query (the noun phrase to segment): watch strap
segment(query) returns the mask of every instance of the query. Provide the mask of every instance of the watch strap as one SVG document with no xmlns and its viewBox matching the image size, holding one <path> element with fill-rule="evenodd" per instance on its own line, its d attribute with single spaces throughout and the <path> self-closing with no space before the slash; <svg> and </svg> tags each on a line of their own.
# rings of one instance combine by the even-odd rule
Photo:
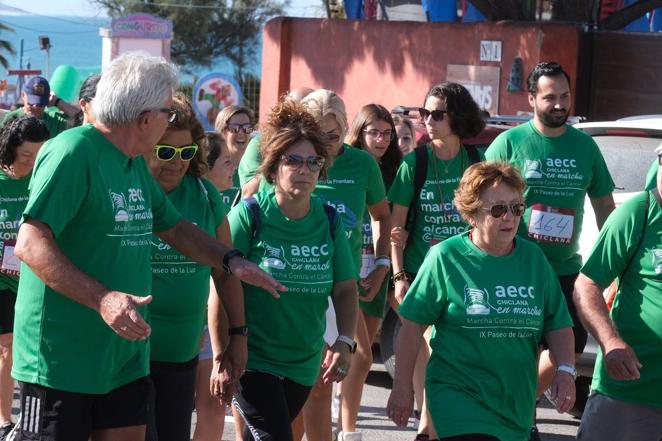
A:
<svg viewBox="0 0 662 441">
<path fill-rule="evenodd" d="M 240 251 L 236 249 L 232 249 L 225 253 L 223 257 L 222 262 L 222 267 L 224 271 L 228 274 L 232 274 L 232 272 L 229 266 L 229 263 L 232 258 L 236 257 L 240 257 L 245 258 L 244 254 Z"/>
<path fill-rule="evenodd" d="M 573 378 L 577 378 L 577 374 L 576 367 L 572 365 L 563 363 L 558 365 L 556 371 L 564 372 L 569 374 L 573 376 Z"/>
<path fill-rule="evenodd" d="M 238 335 L 247 336 L 249 332 L 249 330 L 248 326 L 244 325 L 240 326 L 234 327 L 229 328 L 229 335 Z"/>
<path fill-rule="evenodd" d="M 350 352 L 353 353 L 356 351 L 356 342 L 351 338 L 347 336 L 343 335 L 339 335 L 336 340 L 336 342 L 341 342 L 348 345 L 350 349 Z"/>
</svg>

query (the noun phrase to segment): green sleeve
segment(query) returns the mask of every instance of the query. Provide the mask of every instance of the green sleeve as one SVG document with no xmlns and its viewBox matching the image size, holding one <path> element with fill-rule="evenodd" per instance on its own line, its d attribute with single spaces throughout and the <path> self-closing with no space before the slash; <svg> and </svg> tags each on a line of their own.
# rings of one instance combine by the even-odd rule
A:
<svg viewBox="0 0 662 441">
<path fill-rule="evenodd" d="M 418 272 L 416 277 L 408 291 L 403 302 L 397 310 L 404 317 L 409 320 L 417 323 L 429 325 L 435 323 L 439 318 L 448 301 L 447 290 L 443 282 L 445 278 L 443 272 L 443 267 L 441 263 L 442 255 L 440 251 L 442 247 L 433 247 L 428 252 Z"/>
<path fill-rule="evenodd" d="M 601 230 L 594 246 L 580 271 L 604 289 L 618 276 L 622 273 L 634 253 L 643 229 L 645 206 L 648 200 L 647 193 L 643 192 L 628 200 L 611 213 Z"/>
<path fill-rule="evenodd" d="M 238 170 L 240 186 L 242 187 L 255 176 L 257 170 L 261 164 L 261 157 L 259 148 L 261 139 L 261 136 L 255 136 L 249 142 L 244 153 L 238 167 Z"/>
<path fill-rule="evenodd" d="M 204 178 L 199 178 L 205 187 L 212 212 L 213 212 L 216 228 L 222 224 L 229 211 L 229 206 L 223 203 L 222 199 L 220 195 L 214 186 L 211 182 Z"/>
<path fill-rule="evenodd" d="M 603 157 L 597 145 L 593 139 L 590 139 L 594 153 L 595 159 L 593 163 L 592 177 L 593 177 L 592 181 L 587 189 L 587 195 L 591 198 L 600 198 L 612 193 L 615 187 L 613 180 Z"/>
<path fill-rule="evenodd" d="M 409 207 L 414 196 L 413 182 L 415 171 L 415 160 L 414 151 L 405 157 L 399 167 L 394 180 L 389 191 L 388 198 L 391 203 L 394 203 L 402 206 Z"/>
<path fill-rule="evenodd" d="M 570 315 L 564 295 L 557 276 L 547 259 L 543 256 L 540 260 L 545 268 L 540 270 L 539 274 L 544 274 L 547 281 L 547 285 L 545 295 L 545 307 L 544 316 L 543 333 L 555 331 L 564 328 L 573 326 L 573 321 Z"/>
<path fill-rule="evenodd" d="M 386 196 L 382 175 L 378 163 L 372 158 L 370 158 L 369 165 L 366 198 L 366 204 L 370 206 L 382 201 Z"/>
<path fill-rule="evenodd" d="M 333 265 L 334 281 L 339 282 L 351 279 L 355 279 L 358 277 L 349 244 L 343 224 L 341 216 L 337 215 L 335 219 L 335 231 Z"/>
<path fill-rule="evenodd" d="M 659 167 L 659 159 L 656 158 L 653 162 L 646 176 L 645 186 L 644 189 L 649 190 L 656 188 L 657 184 L 657 175 Z"/>
<path fill-rule="evenodd" d="M 81 162 L 89 160 L 88 156 L 82 155 L 80 151 L 74 151 L 56 143 L 49 143 L 39 152 L 30 183 L 30 197 L 24 212 L 24 219 L 32 218 L 48 225 L 55 237 L 59 235 L 78 212 L 85 197 L 90 178 L 88 166 L 81 166 Z"/>
<path fill-rule="evenodd" d="M 150 187 L 149 190 L 151 194 L 151 207 L 153 215 L 153 232 L 159 232 L 169 230 L 178 224 L 182 218 L 180 213 L 172 203 L 163 190 L 147 169 L 146 172 L 149 176 L 148 182 Z M 143 164 L 146 169 L 147 168 L 146 164 Z"/>
<path fill-rule="evenodd" d="M 508 152 L 509 140 L 506 134 L 508 132 L 503 132 L 495 138 L 488 148 L 485 152 L 485 161 L 508 161 L 509 157 Z"/>
<path fill-rule="evenodd" d="M 248 207 L 242 202 L 231 209 L 228 215 L 228 218 L 233 246 L 247 256 L 250 250 L 252 235 L 252 221 Z"/>
</svg>

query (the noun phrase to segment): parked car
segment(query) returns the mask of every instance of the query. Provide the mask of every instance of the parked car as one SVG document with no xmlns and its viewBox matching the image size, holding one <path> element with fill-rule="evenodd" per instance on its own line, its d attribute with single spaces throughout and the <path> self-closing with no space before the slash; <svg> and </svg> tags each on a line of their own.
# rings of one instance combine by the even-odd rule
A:
<svg viewBox="0 0 662 441">
<path fill-rule="evenodd" d="M 617 206 L 644 189 L 646 174 L 656 157 L 654 151 L 662 141 L 662 114 L 630 117 L 615 121 L 603 122 L 580 122 L 573 126 L 592 136 L 601 151 L 615 183 L 614 198 Z M 572 412 L 575 416 L 580 417 L 587 399 L 598 347 L 597 342 L 590 336 L 584 353 L 578 361 L 577 402 Z M 393 376 L 395 364 L 395 343 L 400 324 L 397 314 L 390 309 L 383 321 L 381 329 L 380 352 L 387 371 Z M 592 248 L 598 235 L 598 231 L 592 206 L 588 198 L 585 202 L 585 213 L 582 226 L 580 242 L 580 254 L 585 257 Z M 500 125 L 505 131 L 509 126 Z"/>
</svg>

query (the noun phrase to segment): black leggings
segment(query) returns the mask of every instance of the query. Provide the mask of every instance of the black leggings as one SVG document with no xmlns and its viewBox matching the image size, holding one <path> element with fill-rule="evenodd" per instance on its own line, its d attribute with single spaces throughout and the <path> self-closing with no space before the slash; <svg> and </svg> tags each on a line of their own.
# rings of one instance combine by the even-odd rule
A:
<svg viewBox="0 0 662 441">
<path fill-rule="evenodd" d="M 191 419 L 194 406 L 196 371 L 198 360 L 197 356 L 193 359 L 184 363 L 150 361 L 151 378 L 154 385 L 153 393 L 150 399 L 150 406 L 146 431 L 146 441 L 189 441 L 191 432 Z"/>
<path fill-rule="evenodd" d="M 440 441 L 500 441 L 498 438 L 491 435 L 483 434 L 462 434 L 464 435 L 459 435 L 448 437 L 440 438 Z"/>
<path fill-rule="evenodd" d="M 247 371 L 240 380 L 241 386 L 241 391 L 233 400 L 234 405 L 242 416 L 246 423 L 243 433 L 243 441 L 251 441 L 255 439 L 269 441 L 291 441 L 293 437 L 291 430 L 291 423 L 301 410 L 306 401 L 312 387 L 296 383 L 289 379 L 265 372 Z"/>
</svg>

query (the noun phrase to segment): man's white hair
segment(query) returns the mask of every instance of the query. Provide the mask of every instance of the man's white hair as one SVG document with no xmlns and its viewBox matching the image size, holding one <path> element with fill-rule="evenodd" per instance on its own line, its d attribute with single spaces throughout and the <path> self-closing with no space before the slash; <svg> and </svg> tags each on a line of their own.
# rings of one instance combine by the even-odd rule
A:
<svg viewBox="0 0 662 441">
<path fill-rule="evenodd" d="M 146 111 L 160 109 L 165 101 L 174 93 L 178 83 L 178 72 L 176 67 L 161 57 L 152 56 L 145 52 L 127 52 L 112 61 L 108 68 L 104 71 L 98 84 L 95 97 L 92 101 L 93 112 L 98 121 L 109 127 L 129 125 L 137 120 L 140 114 Z"/>
</svg>

